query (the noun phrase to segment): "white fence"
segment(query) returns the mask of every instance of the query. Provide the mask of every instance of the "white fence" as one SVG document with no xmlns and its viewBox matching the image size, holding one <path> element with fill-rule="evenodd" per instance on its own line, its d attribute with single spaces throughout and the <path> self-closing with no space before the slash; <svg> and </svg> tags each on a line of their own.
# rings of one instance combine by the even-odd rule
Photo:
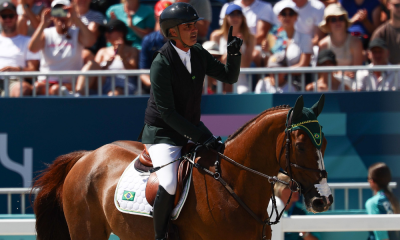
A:
<svg viewBox="0 0 400 240">
<path fill-rule="evenodd" d="M 304 216 L 294 216 L 287 218 L 282 218 L 281 222 L 273 232 L 273 239 L 277 239 L 284 240 L 284 232 L 338 232 L 361 231 L 371 231 L 375 230 L 386 231 L 396 231 L 400 230 L 400 214 L 395 215 L 338 215 Z M 6 236 L 15 235 L 36 235 L 35 226 L 35 219 L 27 219 L 25 220 L 0 220 L 0 235 Z"/>
<path fill-rule="evenodd" d="M 289 86 L 291 86 L 294 80 L 293 74 L 298 75 L 299 80 L 299 92 L 305 92 L 306 80 L 305 74 L 308 73 L 312 74 L 312 78 L 314 81 L 314 91 L 317 92 L 317 75 L 322 72 L 341 73 L 341 84 L 338 91 L 345 91 L 345 72 L 354 72 L 360 70 L 368 70 L 370 75 L 375 71 L 383 71 L 381 72 L 393 71 L 395 75 L 394 78 L 395 83 L 393 83 L 395 87 L 391 90 L 399 90 L 399 73 L 400 69 L 398 65 L 387 65 L 385 66 L 376 66 L 372 67 L 366 66 L 346 66 L 324 67 L 281 68 L 242 68 L 241 73 L 247 75 L 249 89 L 253 89 L 253 81 L 251 80 L 251 76 L 257 74 L 263 79 L 267 75 L 272 73 L 275 77 L 275 86 L 278 86 L 278 74 L 283 73 L 288 74 L 287 79 Z M 124 75 L 125 79 L 124 95 L 129 97 L 128 88 L 128 77 L 134 76 L 138 77 L 137 84 L 137 91 L 134 95 L 142 95 L 142 83 L 139 79 L 140 74 L 149 74 L 149 70 L 122 70 L 120 71 L 89 71 L 85 72 L 75 71 L 56 71 L 48 73 L 34 72 L 4 72 L 0 73 L 0 79 L 3 79 L 4 86 L 8 86 L 10 82 L 10 79 L 16 79 L 22 83 L 23 78 L 32 78 L 34 84 L 39 76 L 58 76 L 59 84 L 61 84 L 63 76 L 69 76 L 73 78 L 72 83 L 72 97 L 75 92 L 76 80 L 78 76 L 85 76 L 85 92 L 84 96 L 89 96 L 88 77 L 96 77 L 98 82 L 97 96 L 102 96 L 102 76 L 111 76 L 111 85 L 113 92 L 115 89 L 115 80 L 116 76 Z M 218 81 L 216 93 L 223 93 L 223 84 Z M 329 73 L 328 85 L 328 89 L 332 89 L 332 77 Z M 207 94 L 208 82 L 206 77 L 203 94 Z M 4 87 L 4 97 L 9 97 L 9 89 Z M 45 96 L 49 96 L 49 85 L 47 83 Z M 351 84 L 355 84 L 355 89 L 357 89 L 357 84 L 354 80 L 350 80 Z M 236 83 L 233 88 L 233 93 L 237 93 Z M 33 97 L 37 96 L 35 87 L 33 89 Z M 62 96 L 62 92 L 60 88 L 59 92 L 59 96 Z M 295 91 L 289 87 L 289 92 Z M 19 93 L 22 95 L 22 88 Z M 384 81 L 388 80 L 384 78 Z"/>
<path fill-rule="evenodd" d="M 359 210 L 364 208 L 362 189 L 370 189 L 368 181 L 367 183 L 329 183 L 330 188 L 331 186 L 332 193 L 335 199 L 335 190 L 344 190 L 344 194 L 345 210 L 349 210 L 349 189 L 358 189 L 358 200 Z M 21 210 L 21 214 L 25 214 L 26 204 L 26 195 L 29 195 L 31 190 L 30 188 L 0 188 L 0 195 L 7 195 L 7 215 L 12 213 L 12 194 L 18 194 L 22 197 L 19 206 Z M 397 187 L 397 183 L 392 181 L 389 185 L 389 189 L 393 189 Z M 335 201 L 332 205 L 330 210 L 335 210 Z M 34 190 L 33 192 L 32 201 L 34 198 L 35 194 L 38 190 Z"/>
</svg>

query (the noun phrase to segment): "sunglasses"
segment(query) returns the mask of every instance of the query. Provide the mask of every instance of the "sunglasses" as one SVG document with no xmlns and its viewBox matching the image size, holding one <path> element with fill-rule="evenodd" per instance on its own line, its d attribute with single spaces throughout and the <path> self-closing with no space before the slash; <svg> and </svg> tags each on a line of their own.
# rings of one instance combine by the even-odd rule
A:
<svg viewBox="0 0 400 240">
<path fill-rule="evenodd" d="M 2 14 L 0 15 L 2 19 L 8 19 L 6 18 L 12 19 L 17 15 L 15 14 Z"/>
<path fill-rule="evenodd" d="M 327 20 L 332 23 L 340 22 L 344 22 L 346 21 L 346 17 L 342 15 L 343 16 L 335 17 L 331 17 Z"/>
<path fill-rule="evenodd" d="M 292 11 L 294 10 L 290 10 L 288 11 L 282 11 L 280 14 L 280 16 L 285 17 L 289 16 L 290 17 L 296 16 L 296 12 Z"/>
<path fill-rule="evenodd" d="M 400 8 L 400 3 L 396 3 L 398 4 L 391 4 L 396 8 Z"/>
</svg>

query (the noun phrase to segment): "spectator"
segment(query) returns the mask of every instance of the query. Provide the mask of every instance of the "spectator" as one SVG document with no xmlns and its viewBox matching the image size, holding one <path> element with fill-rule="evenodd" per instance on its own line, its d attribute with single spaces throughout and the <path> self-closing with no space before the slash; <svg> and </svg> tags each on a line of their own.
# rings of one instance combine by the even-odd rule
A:
<svg viewBox="0 0 400 240">
<path fill-rule="evenodd" d="M 275 74 L 271 74 L 271 75 L 259 80 L 257 84 L 255 89 L 255 93 L 259 94 L 260 93 L 279 93 L 296 92 L 297 90 L 295 86 L 290 84 L 290 88 L 287 79 L 287 74 L 285 73 L 280 73 L 276 75 L 278 76 L 277 80 L 275 77 Z M 275 68 L 286 67 L 286 61 L 284 52 L 280 52 L 282 53 L 275 54 L 273 55 L 269 58 L 267 67 L 270 68 Z"/>
<path fill-rule="evenodd" d="M 85 47 L 89 47 L 93 45 L 96 39 L 92 32 L 84 25 L 77 15 L 74 8 L 70 6 L 69 0 L 54 0 L 51 5 L 52 9 L 60 13 L 64 11 L 69 12 L 65 15 L 51 16 L 51 9 L 45 9 L 42 14 L 40 24 L 33 35 L 28 48 L 33 52 L 41 52 L 40 72 L 46 72 L 63 70 L 80 71 L 83 65 L 82 52 Z M 49 92 L 52 96 L 58 94 L 59 87 L 59 77 L 53 76 L 45 77 L 43 76 L 38 78 L 37 87 L 38 94 L 44 94 L 46 90 L 45 87 L 46 80 L 50 82 L 51 87 Z M 72 90 L 72 77 L 61 77 L 62 83 L 68 90 Z M 52 22 L 56 26 L 47 28 Z M 70 28 L 73 23 L 77 28 Z"/>
<path fill-rule="evenodd" d="M 35 3 L 35 0 L 20 0 L 20 4 L 17 7 L 17 12 L 19 16 L 18 18 L 18 22 L 17 27 L 19 34 L 28 36 L 32 36 L 34 32 L 38 26 L 40 22 L 40 16 L 45 6 L 43 3 Z"/>
<path fill-rule="evenodd" d="M 389 54 L 389 62 L 392 64 L 400 64 L 400 54 L 396 54 L 400 52 L 400 0 L 388 0 L 388 8 L 390 12 L 391 17 L 389 21 L 385 23 L 378 28 L 376 30 L 373 35 L 371 39 L 380 38 L 386 42 L 388 49 L 391 54 Z"/>
<path fill-rule="evenodd" d="M 183 2 L 191 4 L 195 9 L 197 11 L 198 15 L 203 17 L 204 19 L 196 23 L 196 26 L 198 30 L 198 43 L 202 43 L 206 41 L 207 41 L 207 36 L 209 29 L 209 27 L 212 21 L 212 12 L 210 0 L 176 0 L 176 2 Z"/>
<path fill-rule="evenodd" d="M 311 58 L 312 50 L 312 40 L 310 35 L 300 32 L 295 30 L 295 24 L 297 20 L 298 16 L 298 9 L 294 2 L 286 0 L 277 3 L 274 7 L 274 13 L 278 16 L 281 26 L 276 37 L 274 48 L 276 52 L 284 51 L 286 56 L 287 66 L 296 67 L 302 67 L 309 66 Z"/>
<path fill-rule="evenodd" d="M 359 37 L 363 42 L 364 50 L 368 47 L 369 38 L 377 27 L 381 24 L 380 18 L 381 16 L 381 9 L 380 5 L 379 0 L 339 0 L 340 4 L 346 9 L 353 25 L 348 28 L 349 32 L 353 35 Z"/>
<path fill-rule="evenodd" d="M 17 30 L 17 16 L 16 7 L 10 2 L 4 2 L 0 4 L 0 23 L 3 30 L 2 31 L 0 37 L 0 72 L 9 72 L 32 71 L 37 71 L 39 67 L 39 63 L 40 55 L 32 53 L 28 50 L 28 46 L 30 38 L 19 34 Z M 11 79 L 10 96 L 16 97 L 20 95 L 20 84 L 18 83 L 18 79 Z M 23 95 L 31 95 L 31 85 L 29 82 L 24 80 L 22 84 Z M 10 86 L 2 86 L 5 88 Z"/>
<path fill-rule="evenodd" d="M 331 4 L 325 9 L 324 18 L 320 25 L 321 30 L 329 35 L 322 39 L 319 44 L 320 50 L 327 49 L 331 49 L 335 54 L 338 66 L 353 66 L 362 65 L 363 61 L 363 49 L 362 42 L 358 38 L 351 35 L 347 30 L 351 24 L 348 18 L 347 12 L 341 5 L 335 4 Z M 345 75 L 353 79 L 354 77 L 354 72 L 346 72 Z"/>
<path fill-rule="evenodd" d="M 305 215 L 307 214 L 303 207 L 301 202 L 299 202 L 300 197 L 298 192 L 293 192 L 290 199 L 291 192 L 290 188 L 286 185 L 279 182 L 276 182 L 274 190 L 275 196 L 281 200 L 285 204 L 290 200 L 289 204 L 285 208 L 284 217 L 290 217 L 294 215 Z M 317 233 L 302 232 L 300 233 L 295 232 L 293 233 L 285 233 L 285 240 L 318 240 Z M 285 174 L 279 173 L 277 177 L 281 180 L 287 183 L 291 183 L 291 179 Z"/>
<path fill-rule="evenodd" d="M 227 41 L 228 33 L 230 26 L 233 26 L 232 35 L 243 39 L 243 44 L 241 48 L 242 57 L 241 58 L 241 68 L 249 68 L 252 60 L 252 54 L 254 49 L 255 43 L 255 39 L 247 26 L 245 17 L 240 6 L 235 4 L 230 4 L 226 9 L 226 14 L 224 18 L 223 23 L 220 29 L 216 30 L 211 34 L 210 39 L 212 41 L 219 43 L 219 52 L 223 55 L 221 60 L 224 64 L 226 62 L 227 54 Z M 248 80 L 247 76 L 244 74 L 240 74 L 238 79 L 237 86 L 237 93 L 241 94 L 243 93 L 250 92 Z"/>
<path fill-rule="evenodd" d="M 163 10 L 172 4 L 170 1 L 165 1 L 163 0 L 156 3 L 155 8 L 155 27 L 153 32 L 147 35 L 143 38 L 140 55 L 139 69 L 150 69 L 153 58 L 154 53 L 160 49 L 168 40 L 161 34 L 160 29 L 159 18 Z M 150 74 L 143 74 L 139 76 L 141 81 L 144 93 L 150 93 L 150 88 L 151 84 L 150 79 Z"/>
<path fill-rule="evenodd" d="M 378 71 L 374 71 L 371 75 L 368 70 L 358 70 L 356 76 L 356 82 L 357 80 L 356 89 L 359 91 L 383 91 L 398 90 L 400 86 L 396 85 L 395 72 L 391 71 L 382 72 Z M 369 43 L 368 56 L 372 63 L 368 66 L 390 65 L 388 55 L 389 57 L 389 52 L 385 41 L 379 38 L 376 38 Z"/>
<path fill-rule="evenodd" d="M 129 70 L 138 68 L 138 63 L 139 51 L 128 43 L 127 37 L 128 29 L 124 22 L 117 19 L 113 19 L 106 25 L 106 34 L 105 34 L 107 41 L 112 46 L 100 49 L 96 55 L 95 61 L 90 61 L 84 66 L 83 71 L 98 70 Z M 111 96 L 123 95 L 125 88 L 125 75 L 117 75 L 115 78 L 115 91 L 112 91 L 112 77 L 103 78 L 102 89 L 102 93 Z M 85 90 L 85 77 L 81 76 L 78 79 L 76 89 L 78 94 L 83 95 Z M 97 90 L 98 88 L 97 84 L 98 82 L 96 77 L 89 79 L 89 89 L 93 90 Z M 133 95 L 135 88 L 133 82 L 132 84 L 133 79 L 128 79 L 128 93 Z"/>
<path fill-rule="evenodd" d="M 240 6 L 246 19 L 246 21 L 251 33 L 255 36 L 257 45 L 260 45 L 267 35 L 273 24 L 275 24 L 275 18 L 274 14 L 272 10 L 271 4 L 264 2 L 260 0 L 234 0 L 233 3 Z M 220 14 L 220 24 L 221 26 L 226 15 L 226 10 L 230 3 L 226 3 L 222 8 Z"/>
<path fill-rule="evenodd" d="M 296 31 L 304 34 L 308 34 L 312 39 L 312 45 L 318 45 L 319 40 L 323 37 L 323 34 L 318 27 L 320 23 L 323 19 L 325 6 L 320 1 L 314 0 L 292 0 L 296 5 L 298 9 L 297 14 L 298 12 L 298 18 L 295 27 Z"/>
<path fill-rule="evenodd" d="M 97 41 L 93 46 L 84 49 L 82 57 L 85 63 L 89 61 L 94 59 L 94 56 L 100 48 L 105 46 L 105 41 L 99 30 L 99 26 L 106 24 L 106 20 L 104 15 L 97 11 L 92 10 L 88 7 L 90 7 L 91 0 L 72 0 L 73 5 L 74 4 L 76 12 L 83 24 L 85 24 L 93 33 L 96 37 Z"/>
<path fill-rule="evenodd" d="M 388 188 L 388 186 L 391 180 L 391 172 L 388 166 L 384 163 L 375 163 L 369 167 L 368 174 L 368 181 L 373 192 L 374 196 L 367 200 L 365 206 L 368 214 L 400 214 L 400 209 L 399 202 L 393 194 Z M 374 231 L 369 233 L 369 237 L 368 239 L 372 240 L 395 239 L 400 239 L 399 232 Z"/>
<path fill-rule="evenodd" d="M 211 55 L 219 61 L 221 61 L 222 54 L 221 54 L 219 50 L 219 45 L 215 42 L 211 41 L 207 41 L 202 44 L 202 45 L 204 49 L 208 51 Z M 208 76 L 207 80 L 208 80 L 207 94 L 212 94 L 217 93 L 217 81 L 216 79 L 209 76 Z M 224 88 L 223 93 L 226 93 L 226 89 L 227 87 L 224 83 Z"/>
<path fill-rule="evenodd" d="M 132 46 L 136 47 L 137 49 L 141 50 L 141 44 L 143 37 L 152 32 L 155 25 L 154 12 L 152 7 L 146 5 L 140 4 L 139 0 L 121 0 L 122 4 L 117 4 L 112 6 L 108 9 L 106 14 L 108 19 L 118 19 L 124 22 L 128 27 L 127 41 L 132 42 Z"/>
<path fill-rule="evenodd" d="M 342 90 L 342 82 L 340 76 L 334 75 L 336 74 L 326 72 L 318 73 L 318 80 L 314 83 L 309 83 L 306 87 L 306 91 L 315 91 L 316 88 L 318 92 L 327 91 L 333 91 Z M 337 66 L 337 62 L 335 54 L 332 50 L 328 49 L 320 51 L 317 61 L 317 65 L 323 67 L 328 67 Z M 343 89 L 346 90 L 351 90 L 351 82 L 345 79 Z M 331 76 L 329 81 L 329 75 Z"/>
</svg>

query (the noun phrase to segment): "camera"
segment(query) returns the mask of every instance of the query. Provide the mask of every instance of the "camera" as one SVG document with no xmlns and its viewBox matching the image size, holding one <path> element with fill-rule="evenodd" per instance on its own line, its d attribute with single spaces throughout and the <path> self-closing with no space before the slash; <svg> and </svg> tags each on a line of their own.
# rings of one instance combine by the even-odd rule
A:
<svg viewBox="0 0 400 240">
<path fill-rule="evenodd" d="M 68 11 L 67 9 L 59 8 L 52 8 L 51 11 L 51 16 L 56 17 L 67 17 Z"/>
</svg>

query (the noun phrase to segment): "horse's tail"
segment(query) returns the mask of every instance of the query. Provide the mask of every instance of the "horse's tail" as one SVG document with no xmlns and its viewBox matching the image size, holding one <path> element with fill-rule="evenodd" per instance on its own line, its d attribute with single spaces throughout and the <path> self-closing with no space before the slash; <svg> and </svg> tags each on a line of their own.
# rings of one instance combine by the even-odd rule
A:
<svg viewBox="0 0 400 240">
<path fill-rule="evenodd" d="M 86 151 L 78 151 L 60 156 L 39 175 L 32 188 L 39 190 L 34 202 L 34 212 L 36 216 L 36 222 L 37 240 L 71 240 L 66 220 L 64 215 L 62 199 L 64 181 L 67 175 L 76 162 L 88 152 Z"/>
</svg>

